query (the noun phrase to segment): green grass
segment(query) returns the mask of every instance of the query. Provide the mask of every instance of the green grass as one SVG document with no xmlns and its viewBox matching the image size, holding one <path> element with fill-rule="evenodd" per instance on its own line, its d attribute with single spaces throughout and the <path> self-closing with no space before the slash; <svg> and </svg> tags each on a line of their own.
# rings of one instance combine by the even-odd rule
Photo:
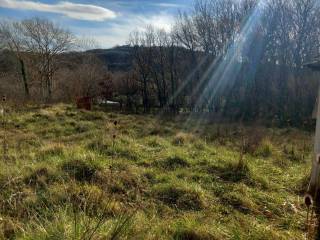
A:
<svg viewBox="0 0 320 240">
<path fill-rule="evenodd" d="M 294 129 L 275 129 L 259 127 L 203 123 L 199 129 L 193 129 L 197 122 L 193 121 L 186 127 L 182 118 L 161 120 L 151 116 L 128 115 L 104 112 L 100 110 L 89 112 L 77 110 L 73 106 L 60 104 L 43 108 L 27 108 L 23 111 L 11 111 L 7 118 L 7 128 L 8 158 L 0 160 L 0 239 L 177 239 L 215 239 L 219 240 L 256 239 L 303 239 L 305 232 L 306 209 L 303 205 L 302 197 L 309 169 L 309 162 L 312 146 L 310 133 Z"/>
</svg>

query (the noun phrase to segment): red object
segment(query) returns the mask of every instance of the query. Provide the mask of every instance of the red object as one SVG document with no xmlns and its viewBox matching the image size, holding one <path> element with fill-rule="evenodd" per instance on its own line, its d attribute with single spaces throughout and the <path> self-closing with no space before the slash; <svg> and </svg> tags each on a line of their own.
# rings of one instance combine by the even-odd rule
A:
<svg viewBox="0 0 320 240">
<path fill-rule="evenodd" d="M 92 108 L 92 99 L 89 97 L 84 97 L 80 98 L 77 98 L 76 100 L 77 108 L 80 109 L 84 109 L 90 111 Z"/>
</svg>

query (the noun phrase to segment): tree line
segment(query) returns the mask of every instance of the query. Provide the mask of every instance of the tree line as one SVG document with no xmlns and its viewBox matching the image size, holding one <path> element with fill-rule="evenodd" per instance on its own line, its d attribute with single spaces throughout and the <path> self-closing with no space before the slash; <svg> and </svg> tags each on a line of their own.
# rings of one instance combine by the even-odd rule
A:
<svg viewBox="0 0 320 240">
<path fill-rule="evenodd" d="M 134 50 L 134 71 L 137 77 L 136 82 L 146 113 L 155 106 L 169 111 L 208 112 L 214 115 L 236 119 L 251 120 L 261 118 L 284 123 L 301 124 L 310 118 L 315 103 L 317 84 L 317 76 L 305 66 L 309 61 L 313 60 L 314 54 L 319 53 L 320 23 L 320 8 L 316 0 L 270 0 L 266 1 L 244 0 L 218 0 L 214 1 L 204 0 L 199 0 L 194 3 L 193 10 L 188 12 L 181 12 L 177 17 L 175 25 L 170 33 L 149 26 L 145 31 L 133 32 L 129 41 Z"/>
<path fill-rule="evenodd" d="M 93 53 L 84 52 L 80 50 L 95 47 L 89 42 L 82 42 L 75 38 L 73 34 L 47 20 L 35 18 L 18 22 L 2 22 L 0 26 L 1 47 L 5 49 L 0 56 L 0 92 L 6 92 L 16 97 L 41 101 L 69 101 L 78 96 L 88 96 L 99 97 L 123 102 L 127 110 L 148 112 L 153 111 L 200 113 L 209 113 L 214 116 L 245 120 L 266 119 L 282 123 L 301 124 L 310 119 L 317 93 L 317 75 L 307 68 L 306 64 L 313 59 L 315 54 L 319 53 L 320 31 L 320 7 L 316 0 L 268 0 L 264 1 L 250 0 L 195 0 L 192 9 L 178 14 L 175 23 L 170 32 L 149 26 L 142 31 L 133 31 L 128 40 L 132 57 L 132 66 L 129 71 L 115 72 L 109 71 L 102 60 Z"/>
</svg>

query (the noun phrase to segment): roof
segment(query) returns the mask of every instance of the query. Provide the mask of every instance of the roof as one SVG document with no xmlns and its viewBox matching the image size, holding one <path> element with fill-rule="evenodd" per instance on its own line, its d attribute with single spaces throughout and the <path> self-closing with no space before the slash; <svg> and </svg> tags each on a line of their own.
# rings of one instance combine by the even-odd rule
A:
<svg viewBox="0 0 320 240">
<path fill-rule="evenodd" d="M 305 66 L 306 66 L 315 71 L 320 71 L 320 58 L 317 58 L 313 61 L 305 64 Z"/>
</svg>

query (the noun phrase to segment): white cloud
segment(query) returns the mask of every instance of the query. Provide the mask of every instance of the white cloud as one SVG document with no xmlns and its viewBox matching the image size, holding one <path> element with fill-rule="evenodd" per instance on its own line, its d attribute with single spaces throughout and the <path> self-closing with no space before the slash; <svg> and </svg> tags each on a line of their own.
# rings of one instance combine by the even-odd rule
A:
<svg viewBox="0 0 320 240">
<path fill-rule="evenodd" d="M 170 31 L 174 23 L 175 19 L 173 15 L 169 15 L 164 13 L 161 14 L 152 16 L 150 18 L 142 17 L 141 20 L 146 25 L 151 25 L 155 27 L 157 29 L 162 29 L 168 32 Z"/>
<path fill-rule="evenodd" d="M 162 2 L 164 3 L 153 3 L 154 6 L 156 6 L 168 8 L 181 8 L 185 6 L 181 4 L 172 3 L 168 3 Z"/>
<path fill-rule="evenodd" d="M 44 12 L 56 13 L 61 14 L 70 18 L 81 20 L 96 21 L 103 21 L 114 18 L 118 15 L 114 12 L 106 8 L 94 5 L 88 4 L 79 4 L 66 1 L 62 1 L 55 4 L 46 4 L 44 3 L 25 0 L 0 0 L 0 7 L 7 8 L 15 9 L 30 10 Z"/>
<path fill-rule="evenodd" d="M 154 15 L 149 16 L 141 15 L 135 15 L 129 16 L 124 22 L 117 24 L 112 24 L 112 27 L 108 31 L 109 34 L 102 35 L 100 36 L 96 36 L 97 39 L 102 46 L 106 46 L 108 47 L 116 45 L 126 44 L 129 38 L 130 33 L 136 30 L 141 31 L 145 30 L 148 25 L 152 26 L 156 29 L 162 29 L 168 32 L 171 30 L 175 20 L 173 16 L 166 13 L 162 13 Z"/>
<path fill-rule="evenodd" d="M 121 45 L 126 44 L 129 39 L 130 33 L 136 30 L 143 31 L 147 25 L 151 25 L 158 29 L 163 29 L 166 31 L 170 31 L 174 23 L 174 16 L 164 12 L 158 14 L 152 15 L 133 15 L 135 14 L 128 15 L 119 22 L 108 23 L 108 27 L 87 28 L 79 27 L 74 27 L 70 29 L 80 37 L 85 37 L 90 36 L 98 42 L 101 47 L 106 48 L 114 47 L 116 45 Z"/>
</svg>

